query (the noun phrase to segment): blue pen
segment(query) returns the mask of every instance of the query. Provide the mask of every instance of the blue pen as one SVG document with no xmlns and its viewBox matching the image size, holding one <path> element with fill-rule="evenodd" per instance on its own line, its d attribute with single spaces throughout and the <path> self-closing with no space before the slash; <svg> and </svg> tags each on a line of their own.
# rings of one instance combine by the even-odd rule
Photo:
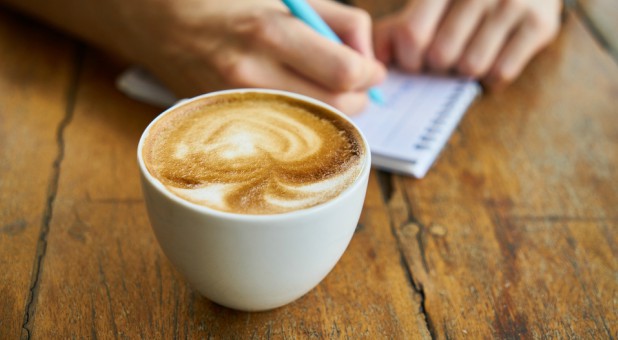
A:
<svg viewBox="0 0 618 340">
<path fill-rule="evenodd" d="M 305 0 L 282 0 L 284 4 L 288 7 L 291 13 L 312 28 L 321 35 L 332 41 L 339 43 L 343 43 L 341 40 L 332 30 L 317 13 Z M 382 94 L 377 88 L 369 88 L 368 93 L 371 100 L 375 103 L 381 105 L 386 103 Z"/>
</svg>

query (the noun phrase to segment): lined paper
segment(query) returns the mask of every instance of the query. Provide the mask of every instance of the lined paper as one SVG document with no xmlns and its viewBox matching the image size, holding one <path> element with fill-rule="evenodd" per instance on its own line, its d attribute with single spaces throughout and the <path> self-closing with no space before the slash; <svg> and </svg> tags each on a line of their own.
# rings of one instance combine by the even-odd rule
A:
<svg viewBox="0 0 618 340">
<path fill-rule="evenodd" d="M 387 170 L 409 174 L 419 178 L 424 177 L 446 143 L 463 115 L 480 90 L 480 86 L 475 81 L 442 77 L 411 75 L 391 70 L 385 82 L 378 88 L 384 93 L 386 105 L 370 104 L 368 108 L 359 115 L 352 118 L 369 140 L 374 165 Z"/>
</svg>

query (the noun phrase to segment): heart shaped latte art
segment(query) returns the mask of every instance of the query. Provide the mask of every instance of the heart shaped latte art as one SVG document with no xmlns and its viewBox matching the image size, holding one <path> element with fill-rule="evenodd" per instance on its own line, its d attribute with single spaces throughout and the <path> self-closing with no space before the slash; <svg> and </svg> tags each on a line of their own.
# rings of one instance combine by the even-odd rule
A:
<svg viewBox="0 0 618 340">
<path fill-rule="evenodd" d="M 311 207 L 331 199 L 336 196 L 356 180 L 360 172 L 364 152 L 358 132 L 347 121 L 326 109 L 294 99 L 271 94 L 246 93 L 215 97 L 211 100 L 193 102 L 179 110 L 170 113 L 152 127 L 144 147 L 144 158 L 150 172 L 175 194 L 189 201 L 223 211 L 247 214 L 266 214 L 279 213 Z"/>
</svg>

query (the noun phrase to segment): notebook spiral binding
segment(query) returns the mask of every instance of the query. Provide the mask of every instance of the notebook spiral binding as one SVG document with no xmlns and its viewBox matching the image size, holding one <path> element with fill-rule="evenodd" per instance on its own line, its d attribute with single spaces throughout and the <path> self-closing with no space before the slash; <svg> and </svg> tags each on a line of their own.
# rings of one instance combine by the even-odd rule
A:
<svg viewBox="0 0 618 340">
<path fill-rule="evenodd" d="M 436 136 L 442 132 L 441 128 L 446 122 L 449 117 L 450 110 L 453 104 L 455 104 L 462 92 L 465 86 L 465 81 L 459 81 L 456 87 L 450 95 L 439 112 L 436 114 L 436 118 L 431 121 L 432 123 L 426 130 L 424 134 L 422 135 L 420 141 L 414 146 L 418 150 L 427 150 L 431 149 L 431 143 L 436 140 Z"/>
</svg>

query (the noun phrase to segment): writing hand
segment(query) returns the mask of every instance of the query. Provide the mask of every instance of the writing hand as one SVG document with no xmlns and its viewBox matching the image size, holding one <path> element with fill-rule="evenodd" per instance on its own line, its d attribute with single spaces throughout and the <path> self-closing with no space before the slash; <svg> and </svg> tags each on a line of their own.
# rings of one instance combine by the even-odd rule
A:
<svg viewBox="0 0 618 340">
<path fill-rule="evenodd" d="M 261 87 L 287 90 L 311 96 L 331 104 L 349 114 L 359 111 L 367 101 L 366 91 L 385 77 L 385 68 L 372 57 L 371 22 L 368 15 L 361 10 L 324 0 L 312 0 L 311 4 L 348 46 L 331 42 L 291 15 L 280 1 L 246 0 L 133 0 L 129 1 L 67 0 L 4 0 L 14 7 L 42 18 L 74 34 L 95 45 L 143 66 L 158 77 L 180 97 L 186 97 L 216 90 L 244 87 Z"/>
<path fill-rule="evenodd" d="M 249 0 L 224 2 L 218 1 L 192 1 L 167 28 L 175 31 L 166 40 L 166 45 L 158 51 L 160 55 L 153 59 L 146 56 L 153 51 L 143 51 L 141 59 L 151 59 L 150 69 L 179 94 L 187 96 L 203 92 L 233 87 L 261 87 L 281 89 L 305 94 L 331 104 L 347 113 L 355 113 L 364 107 L 367 101 L 366 90 L 382 81 L 385 75 L 385 68 L 373 58 L 371 38 L 371 22 L 369 16 L 361 10 L 323 0 L 315 0 L 310 3 L 348 46 L 341 45 L 330 41 L 315 32 L 305 24 L 291 15 L 281 3 Z"/>
</svg>

